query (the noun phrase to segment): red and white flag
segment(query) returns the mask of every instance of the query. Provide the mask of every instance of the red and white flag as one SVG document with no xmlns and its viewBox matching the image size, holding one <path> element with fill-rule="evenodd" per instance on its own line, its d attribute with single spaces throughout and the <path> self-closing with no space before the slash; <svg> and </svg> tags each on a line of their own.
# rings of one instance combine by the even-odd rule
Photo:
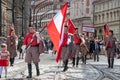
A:
<svg viewBox="0 0 120 80">
<path fill-rule="evenodd" d="M 67 24 L 69 27 L 68 31 L 70 34 L 74 34 L 75 32 L 75 27 L 71 19 L 69 17 Z"/>
<path fill-rule="evenodd" d="M 53 18 L 49 23 L 47 26 L 48 33 L 50 37 L 50 39 L 51 39 L 58 54 L 56 59 L 57 63 L 60 59 L 61 55 L 61 45 L 63 41 L 64 26 L 63 28 L 64 25 L 64 22 L 66 17 L 67 7 L 68 7 L 68 3 L 66 3 L 61 9 Z"/>
<path fill-rule="evenodd" d="M 108 24 L 105 24 L 104 27 L 104 33 L 105 37 L 108 37 L 109 35 L 109 28 Z"/>
</svg>

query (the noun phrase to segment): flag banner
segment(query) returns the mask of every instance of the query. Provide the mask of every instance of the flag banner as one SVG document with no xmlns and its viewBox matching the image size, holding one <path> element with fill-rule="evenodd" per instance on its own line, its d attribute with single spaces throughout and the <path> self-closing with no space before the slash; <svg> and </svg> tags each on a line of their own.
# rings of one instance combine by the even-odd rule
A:
<svg viewBox="0 0 120 80">
<path fill-rule="evenodd" d="M 104 36 L 107 37 L 109 36 L 109 28 L 108 24 L 105 24 L 104 27 Z"/>
<path fill-rule="evenodd" d="M 70 34 L 74 34 L 75 32 L 75 27 L 71 19 L 69 17 L 67 24 L 69 27 L 68 31 Z"/>
<path fill-rule="evenodd" d="M 55 48 L 58 54 L 56 59 L 57 63 L 60 59 L 61 55 L 61 46 L 63 39 L 64 27 L 63 27 L 66 16 L 67 9 L 68 5 L 68 3 L 67 3 L 61 8 L 60 12 L 59 10 L 58 12 L 48 24 L 47 27 L 48 33 L 52 42 L 53 42 Z"/>
<path fill-rule="evenodd" d="M 90 26 L 83 26 L 82 31 L 85 32 L 94 33 L 95 30 L 94 27 Z"/>
<path fill-rule="evenodd" d="M 11 36 L 11 32 L 14 31 L 14 27 L 11 26 L 9 29 L 9 36 Z"/>
</svg>

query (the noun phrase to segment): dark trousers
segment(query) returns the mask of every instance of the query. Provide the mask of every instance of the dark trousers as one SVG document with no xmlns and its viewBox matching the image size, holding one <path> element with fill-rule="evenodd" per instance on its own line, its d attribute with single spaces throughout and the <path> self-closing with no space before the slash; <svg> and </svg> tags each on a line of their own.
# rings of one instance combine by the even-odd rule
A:
<svg viewBox="0 0 120 80">
<path fill-rule="evenodd" d="M 13 66 L 14 62 L 14 58 L 10 58 L 10 66 Z"/>
<path fill-rule="evenodd" d="M 75 66 L 75 62 L 76 62 L 76 66 L 78 66 L 79 62 L 80 57 L 79 59 L 79 57 L 75 58 L 77 59 L 73 58 L 73 63 L 72 61 L 73 64 L 73 68 Z"/>
<path fill-rule="evenodd" d="M 86 63 L 86 55 L 82 56 L 82 61 L 85 65 Z"/>
<path fill-rule="evenodd" d="M 32 78 L 32 64 L 30 63 L 28 63 L 28 74 L 27 78 Z M 39 68 L 39 64 L 37 63 L 35 64 L 36 70 L 36 75 L 39 76 L 40 74 Z"/>
<path fill-rule="evenodd" d="M 93 54 L 94 54 L 94 61 L 97 61 L 95 60 L 99 61 L 99 51 L 97 50 L 95 50 Z"/>
<path fill-rule="evenodd" d="M 114 62 L 115 51 L 114 50 L 116 49 L 112 48 L 107 48 L 107 52 L 108 64 L 108 68 L 113 68 Z"/>
<path fill-rule="evenodd" d="M 64 61 L 64 69 L 63 70 L 64 72 L 67 71 L 68 67 L 68 59 Z"/>
</svg>

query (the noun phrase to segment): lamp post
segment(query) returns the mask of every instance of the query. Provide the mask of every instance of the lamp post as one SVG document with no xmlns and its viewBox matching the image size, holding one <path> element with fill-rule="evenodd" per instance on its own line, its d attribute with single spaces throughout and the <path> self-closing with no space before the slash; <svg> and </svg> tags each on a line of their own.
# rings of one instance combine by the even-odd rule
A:
<svg viewBox="0 0 120 80">
<path fill-rule="evenodd" d="M 39 6 L 38 5 L 34 7 L 36 8 L 33 9 L 33 13 L 35 16 L 35 11 Z M 45 0 L 40 3 L 38 4 L 40 5 L 46 2 L 47 1 L 49 0 Z M 33 25 L 35 20 L 34 16 L 33 15 Z"/>
<path fill-rule="evenodd" d="M 50 11 L 52 10 L 48 10 L 42 14 L 40 18 L 40 29 L 41 27 L 41 23 L 42 19 L 46 17 L 45 15 Z"/>
<path fill-rule="evenodd" d="M 47 12 L 51 11 L 52 10 L 48 10 L 41 15 L 42 17 L 41 19 L 40 17 L 40 22 L 41 20 L 43 17 L 44 19 L 44 14 L 45 16 Z M 38 28 L 37 23 L 37 15 L 40 9 L 41 8 L 39 8 L 36 14 L 36 28 Z M 41 23 L 40 23 L 40 27 L 41 27 Z"/>
<path fill-rule="evenodd" d="M 0 36 L 2 36 L 2 6 L 1 3 L 2 5 L 2 0 L 0 0 Z"/>
<path fill-rule="evenodd" d="M 25 0 L 22 0 L 22 38 L 24 34 L 23 28 L 24 24 L 23 26 L 24 21 L 23 20 L 24 18 L 23 17 L 24 5 Z"/>
<path fill-rule="evenodd" d="M 15 18 L 14 15 L 14 8 L 15 0 L 13 0 L 12 5 L 12 10 L 11 8 L 12 12 L 12 22 L 14 26 L 14 21 L 15 23 L 14 18 Z"/>
</svg>

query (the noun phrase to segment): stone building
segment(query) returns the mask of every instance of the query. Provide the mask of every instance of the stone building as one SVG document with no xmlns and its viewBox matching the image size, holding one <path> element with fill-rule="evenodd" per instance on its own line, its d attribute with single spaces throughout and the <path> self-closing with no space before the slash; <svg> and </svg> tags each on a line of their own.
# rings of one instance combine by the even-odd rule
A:
<svg viewBox="0 0 120 80">
<path fill-rule="evenodd" d="M 80 32 L 82 33 L 82 27 L 85 26 L 93 26 L 93 6 L 92 5 L 93 1 L 96 1 L 94 0 L 71 0 L 70 3 L 70 17 L 74 23 L 76 27 L 78 27 Z"/>
<path fill-rule="evenodd" d="M 58 11 L 59 9 L 60 11 L 61 6 L 67 1 L 65 0 L 37 0 L 34 4 L 32 8 L 33 12 L 32 10 L 33 14 L 32 17 L 33 15 L 32 24 L 33 24 L 37 27 L 37 31 L 39 29 L 41 29 L 47 25 L 47 24 L 53 17 Z M 46 29 L 43 31 L 44 36 L 47 36 L 48 35 Z"/>
<path fill-rule="evenodd" d="M 24 30 L 23 31 L 24 33 L 27 32 L 27 27 L 29 24 L 30 10 L 30 6 L 31 0 L 2 0 L 1 7 L 2 5 L 2 11 L 1 9 L 2 13 L 2 24 L 1 22 L 2 26 L 2 36 L 7 36 L 9 31 L 9 27 L 12 26 L 14 26 L 15 30 L 17 35 L 21 35 L 23 33 L 21 32 L 23 28 Z M 22 29 L 22 4 L 24 8 L 23 11 L 24 12 L 23 15 L 24 13 L 23 18 L 24 22 L 23 20 L 24 24 Z M 25 1 L 24 3 L 22 2 Z"/>
<path fill-rule="evenodd" d="M 100 1 L 96 1 L 93 3 L 94 9 L 94 14 L 93 12 L 94 18 L 94 25 L 96 29 L 96 31 L 95 32 L 98 37 L 102 38 L 104 33 L 103 27 L 106 22 L 108 24 L 110 29 L 113 30 L 115 35 L 120 42 L 120 0 L 98 0 Z"/>
</svg>

